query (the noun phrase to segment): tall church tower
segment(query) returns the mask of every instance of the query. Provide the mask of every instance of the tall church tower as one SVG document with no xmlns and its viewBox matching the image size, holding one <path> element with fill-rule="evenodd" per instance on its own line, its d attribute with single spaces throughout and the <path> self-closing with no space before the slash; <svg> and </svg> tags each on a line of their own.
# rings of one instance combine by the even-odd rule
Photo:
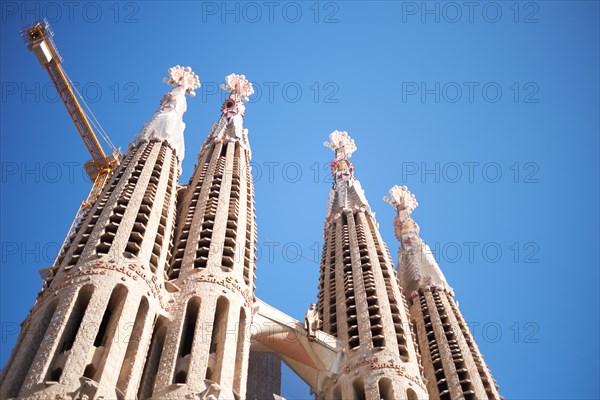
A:
<svg viewBox="0 0 600 400">
<path fill-rule="evenodd" d="M 430 399 L 478 399 L 502 399 L 498 392 L 498 388 L 475 342 L 454 298 L 453 292 L 427 245 L 419 236 L 419 226 L 411 219 L 411 214 L 418 205 L 415 196 L 405 187 L 394 186 L 390 191 L 390 197 L 384 198 L 399 212 L 394 220 L 395 234 L 400 243 L 398 256 L 399 262 L 398 272 L 402 289 L 408 299 L 411 322 L 416 331 Z"/>
<path fill-rule="evenodd" d="M 177 185 L 183 153 L 183 114 L 186 110 L 186 94 L 194 95 L 194 89 L 199 88 L 199 79 L 190 69 L 177 66 L 169 70 L 170 78 L 164 80 L 174 88 L 161 99 L 160 107 L 132 142 L 124 159 L 93 206 L 88 210 L 61 256 L 53 266 L 29 315 L 22 325 L 22 331 L 1 378 L 0 398 L 53 399 L 130 399 L 136 397 L 155 320 L 165 314 L 168 305 L 164 273 L 175 226 Z"/>
<path fill-rule="evenodd" d="M 421 377 L 417 352 L 411 333 L 404 299 L 399 288 L 389 252 L 379 233 L 377 223 L 359 182 L 354 176 L 354 168 L 348 159 L 356 149 L 355 143 L 346 132 L 334 131 L 325 145 L 335 151 L 335 159 L 331 162 L 334 184 L 329 196 L 328 211 L 324 231 L 324 245 L 321 266 L 317 309 L 322 318 L 324 331 L 337 337 L 343 343 L 345 354 L 339 374 L 331 379 L 330 384 L 318 397 L 324 399 L 424 399 L 428 397 L 425 385 Z"/>
<path fill-rule="evenodd" d="M 256 226 L 254 212 L 254 190 L 250 167 L 251 155 L 247 131 L 243 125 L 245 107 L 243 102 L 255 91 L 243 75 L 228 75 L 222 88 L 230 92 L 229 98 L 224 102 L 220 119 L 213 127 L 201 149 L 195 169 L 185 190 L 180 193 L 180 203 L 174 243 L 167 273 L 170 286 L 174 292 L 172 314 L 173 321 L 162 335 L 156 339 L 150 352 L 153 372 L 157 371 L 155 381 L 144 379 L 141 398 L 159 398 L 172 399 L 205 398 L 244 399 L 245 395 L 250 343 L 250 328 L 254 295 Z"/>
</svg>

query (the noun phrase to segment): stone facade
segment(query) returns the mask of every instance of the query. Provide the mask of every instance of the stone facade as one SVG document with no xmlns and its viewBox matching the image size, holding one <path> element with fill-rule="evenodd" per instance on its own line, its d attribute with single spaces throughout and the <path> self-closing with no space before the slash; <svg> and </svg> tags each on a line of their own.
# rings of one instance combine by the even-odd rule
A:
<svg viewBox="0 0 600 400">
<path fill-rule="evenodd" d="M 186 95 L 193 95 L 200 82 L 190 68 L 173 67 L 166 82 L 174 87 L 161 100 L 160 107 L 133 140 L 121 163 L 93 206 L 86 209 L 76 229 L 49 272 L 0 379 L 0 399 L 200 399 L 279 399 L 282 360 L 306 382 L 318 399 L 501 399 L 495 383 L 454 300 L 453 293 L 410 216 L 418 203 L 406 188 L 393 187 L 389 201 L 399 212 L 394 224 L 400 244 L 398 277 L 372 211 L 349 158 L 357 148 L 347 133 L 334 131 L 326 145 L 336 152 L 331 165 L 334 182 L 328 204 L 316 310 L 311 306 L 305 325 L 254 297 L 256 233 L 250 145 L 244 123 L 245 104 L 254 89 L 243 75 L 228 75 L 224 87 L 230 94 L 199 153 L 197 164 L 187 185 L 178 185 L 184 151 L 183 115 L 187 108 Z"/>
</svg>

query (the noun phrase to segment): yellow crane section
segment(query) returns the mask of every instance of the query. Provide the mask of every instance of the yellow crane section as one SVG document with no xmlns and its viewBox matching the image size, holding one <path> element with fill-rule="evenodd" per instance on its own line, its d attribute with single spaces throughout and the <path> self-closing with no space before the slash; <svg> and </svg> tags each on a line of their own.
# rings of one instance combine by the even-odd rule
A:
<svg viewBox="0 0 600 400">
<path fill-rule="evenodd" d="M 71 240 L 77 226 L 86 212 L 95 202 L 120 162 L 122 157 L 120 151 L 111 144 L 108 137 L 104 137 L 110 146 L 113 153 L 108 156 L 104 151 L 89 120 L 76 96 L 76 90 L 67 76 L 61 65 L 62 59 L 52 39 L 53 33 L 47 21 L 43 20 L 21 31 L 21 34 L 24 38 L 28 49 L 34 53 L 40 63 L 48 73 L 58 93 L 87 148 L 92 158 L 83 166 L 94 184 L 87 198 L 82 204 L 72 224 L 66 239 L 59 253 L 59 257 L 63 253 L 65 245 Z"/>
<path fill-rule="evenodd" d="M 52 39 L 53 34 L 48 23 L 44 20 L 33 25 L 22 32 L 29 50 L 33 51 L 41 65 L 46 69 L 58 93 L 74 123 L 92 158 L 84 167 L 90 178 L 94 182 L 94 186 L 86 201 L 87 205 L 92 205 L 120 162 L 121 154 L 116 148 L 112 147 L 113 154 L 107 156 L 102 147 L 88 119 L 75 94 L 74 90 L 61 65 L 62 59 Z"/>
</svg>

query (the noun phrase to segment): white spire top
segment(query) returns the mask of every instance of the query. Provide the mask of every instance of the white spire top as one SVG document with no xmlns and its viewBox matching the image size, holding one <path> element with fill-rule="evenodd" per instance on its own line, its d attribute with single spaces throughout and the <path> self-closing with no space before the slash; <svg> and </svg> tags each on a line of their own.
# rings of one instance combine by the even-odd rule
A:
<svg viewBox="0 0 600 400">
<path fill-rule="evenodd" d="M 175 88 L 180 87 L 184 89 L 186 93 L 193 97 L 195 96 L 195 89 L 198 89 L 201 85 L 198 76 L 193 73 L 191 67 L 182 67 L 178 65 L 173 67 L 168 70 L 169 74 L 169 78 L 163 78 L 164 82 L 174 87 Z"/>
<path fill-rule="evenodd" d="M 384 200 L 393 206 L 399 214 L 394 218 L 395 235 L 400 242 L 399 253 L 399 263 L 398 272 L 401 285 L 406 294 L 410 296 L 418 289 L 424 287 L 440 287 L 452 294 L 452 289 L 447 282 L 429 247 L 419 236 L 420 228 L 411 217 L 411 213 L 415 210 L 418 205 L 416 198 L 405 186 L 394 186 L 389 191 L 390 197 L 385 196 Z"/>
<path fill-rule="evenodd" d="M 145 142 L 158 141 L 166 141 L 175 151 L 180 163 L 183 159 L 185 150 L 184 139 L 185 124 L 183 121 L 183 115 L 187 109 L 187 103 L 185 95 L 195 96 L 194 90 L 200 87 L 200 82 L 198 76 L 194 74 L 190 67 L 182 67 L 178 65 L 169 69 L 169 77 L 162 80 L 169 85 L 174 86 L 172 90 L 165 94 L 161 100 L 159 108 L 147 122 L 134 139 L 129 148 L 134 148 Z"/>
<path fill-rule="evenodd" d="M 342 212 L 355 212 L 361 210 L 370 213 L 372 212 L 360 183 L 354 176 L 354 166 L 348 159 L 357 148 L 353 139 L 344 131 L 338 131 L 336 130 L 329 135 L 330 142 L 324 142 L 325 146 L 331 149 L 336 153 L 335 159 L 330 162 L 331 169 L 334 180 L 334 185 L 330 192 L 328 208 L 328 221 L 338 218 Z"/>
<path fill-rule="evenodd" d="M 245 75 L 238 75 L 233 73 L 225 77 L 225 83 L 220 85 L 221 89 L 229 92 L 233 95 L 239 95 L 242 101 L 248 101 L 250 96 L 254 93 L 253 84 L 246 79 Z"/>
<path fill-rule="evenodd" d="M 330 142 L 324 142 L 324 146 L 329 148 L 337 153 L 340 152 L 344 153 L 348 158 L 357 150 L 357 146 L 356 146 L 354 141 L 349 135 L 346 131 L 340 131 L 336 130 L 329 135 Z"/>
<path fill-rule="evenodd" d="M 409 191 L 407 186 L 400 186 L 396 185 L 389 190 L 390 197 L 384 196 L 384 200 L 390 204 L 398 211 L 406 210 L 409 215 L 418 207 L 418 203 L 414 194 Z"/>
</svg>

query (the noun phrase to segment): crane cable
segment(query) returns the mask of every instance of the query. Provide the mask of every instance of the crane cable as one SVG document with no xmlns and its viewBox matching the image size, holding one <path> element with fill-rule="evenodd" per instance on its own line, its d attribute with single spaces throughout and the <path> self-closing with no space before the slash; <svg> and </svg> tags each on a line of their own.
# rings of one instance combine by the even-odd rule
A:
<svg viewBox="0 0 600 400">
<path fill-rule="evenodd" d="M 71 80 L 69 76 L 68 76 L 65 71 L 65 75 L 69 83 L 85 107 L 88 111 L 92 118 L 90 121 L 99 134 L 112 150 L 113 154 L 118 152 L 117 148 L 113 144 L 108 135 L 101 125 L 81 94 Z"/>
</svg>

